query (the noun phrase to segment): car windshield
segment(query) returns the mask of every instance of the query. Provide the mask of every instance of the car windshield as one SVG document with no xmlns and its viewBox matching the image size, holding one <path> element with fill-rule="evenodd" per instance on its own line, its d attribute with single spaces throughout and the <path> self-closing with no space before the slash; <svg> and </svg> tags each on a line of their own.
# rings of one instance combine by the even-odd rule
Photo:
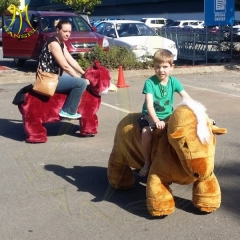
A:
<svg viewBox="0 0 240 240">
<path fill-rule="evenodd" d="M 119 23 L 115 25 L 118 32 L 119 37 L 123 37 L 140 36 L 155 36 L 157 35 L 151 28 L 146 25 L 142 23 Z"/>
<path fill-rule="evenodd" d="M 62 19 L 68 20 L 72 25 L 72 31 L 88 32 L 92 30 L 88 23 L 81 17 L 79 16 L 42 16 L 40 19 L 40 24 L 38 23 L 38 19 L 36 15 L 31 22 L 31 27 L 27 21 L 26 20 L 24 15 L 22 23 L 21 22 L 19 16 L 16 16 L 15 20 L 16 21 L 12 22 L 12 16 L 7 15 L 5 16 L 4 17 L 4 22 L 6 31 L 12 32 L 15 33 L 24 33 L 24 29 L 27 28 L 32 27 L 35 29 L 39 29 L 40 26 L 43 32 L 54 32 L 56 31 L 55 26 L 56 21 L 58 21 Z M 31 19 L 31 17 L 28 18 Z"/>
<path fill-rule="evenodd" d="M 180 24 L 180 22 L 178 21 L 176 21 L 172 23 L 171 26 L 179 26 Z"/>
<path fill-rule="evenodd" d="M 190 25 L 197 26 L 201 24 L 202 23 L 196 22 L 191 22 Z"/>
<path fill-rule="evenodd" d="M 76 16 L 60 16 L 62 17 L 56 16 L 43 16 L 45 17 L 41 17 L 41 24 L 42 30 L 46 29 L 46 32 L 55 32 L 55 25 L 56 21 L 58 21 L 62 19 L 64 19 L 68 21 L 72 24 L 72 31 L 79 31 L 81 32 L 92 31 L 91 27 L 90 27 L 82 17 Z"/>
</svg>

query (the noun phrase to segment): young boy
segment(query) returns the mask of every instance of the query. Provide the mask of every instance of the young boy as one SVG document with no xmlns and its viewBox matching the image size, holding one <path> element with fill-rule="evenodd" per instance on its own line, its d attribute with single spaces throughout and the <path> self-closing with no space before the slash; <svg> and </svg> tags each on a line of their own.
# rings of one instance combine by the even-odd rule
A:
<svg viewBox="0 0 240 240">
<path fill-rule="evenodd" d="M 142 93 L 145 94 L 145 100 L 142 109 L 143 116 L 139 122 L 141 130 L 142 136 L 142 148 L 143 154 L 145 161 L 143 168 L 139 172 L 140 177 L 147 177 L 151 162 L 152 129 L 151 126 L 154 126 L 159 129 L 165 129 L 165 123 L 173 112 L 174 96 L 175 91 L 183 98 L 191 98 L 184 89 L 182 85 L 179 80 L 169 75 L 172 70 L 174 65 L 173 62 L 174 56 L 169 50 L 161 49 L 156 51 L 154 55 L 153 61 L 155 73 L 152 77 L 148 78 L 145 82 Z"/>
</svg>

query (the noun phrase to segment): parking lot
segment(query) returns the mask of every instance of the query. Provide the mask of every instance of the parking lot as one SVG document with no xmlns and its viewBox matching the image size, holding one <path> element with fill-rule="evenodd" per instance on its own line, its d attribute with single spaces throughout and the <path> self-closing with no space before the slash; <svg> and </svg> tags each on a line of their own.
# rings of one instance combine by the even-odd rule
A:
<svg viewBox="0 0 240 240">
<path fill-rule="evenodd" d="M 193 206 L 191 202 L 191 185 L 183 186 L 173 184 L 172 188 L 176 203 L 176 211 L 171 215 L 163 219 L 152 219 L 147 210 L 145 200 L 145 187 L 146 181 L 136 175 L 135 187 L 127 191 L 113 191 L 109 188 L 106 174 L 108 159 L 113 143 L 114 134 L 117 123 L 129 112 L 140 112 L 143 100 L 142 89 L 143 83 L 150 71 L 144 76 L 136 71 L 134 75 L 130 76 L 125 72 L 125 78 L 129 88 L 119 88 L 117 93 L 112 92 L 102 97 L 102 105 L 98 112 L 99 122 L 99 134 L 92 138 L 78 138 L 78 121 L 65 121 L 46 125 L 48 132 L 48 141 L 43 144 L 25 144 L 25 136 L 21 120 L 21 116 L 16 106 L 11 103 L 14 96 L 19 89 L 28 83 L 21 83 L 21 74 L 16 74 L 15 78 L 19 83 L 9 84 L 5 82 L 0 85 L 0 100 L 1 122 L 0 126 L 1 172 L 1 195 L 0 199 L 1 215 L 0 239 L 92 239 L 191 239 L 238 239 L 240 232 L 239 228 L 240 200 L 240 174 L 239 155 L 240 129 L 239 125 L 240 109 L 239 105 L 240 93 L 240 75 L 238 71 L 207 72 L 201 71 L 184 74 L 184 71 L 175 75 L 183 84 L 188 93 L 194 98 L 206 106 L 208 115 L 214 119 L 219 127 L 225 127 L 228 131 L 227 135 L 217 136 L 217 146 L 215 160 L 215 173 L 221 186 L 222 196 L 221 208 L 210 214 L 199 213 Z M 176 104 L 181 100 L 176 96 Z"/>
</svg>

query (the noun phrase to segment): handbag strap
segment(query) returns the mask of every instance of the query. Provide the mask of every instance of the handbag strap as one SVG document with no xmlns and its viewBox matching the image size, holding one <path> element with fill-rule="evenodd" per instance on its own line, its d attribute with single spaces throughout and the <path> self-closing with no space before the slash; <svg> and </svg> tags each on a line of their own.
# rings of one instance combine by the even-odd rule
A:
<svg viewBox="0 0 240 240">
<path fill-rule="evenodd" d="M 38 66 L 37 70 L 39 70 L 43 71 L 41 65 L 40 64 L 40 60 Z M 59 67 L 58 74 L 56 75 L 60 76 L 60 69 Z M 53 72 L 53 74 L 54 74 L 54 73 Z"/>
</svg>

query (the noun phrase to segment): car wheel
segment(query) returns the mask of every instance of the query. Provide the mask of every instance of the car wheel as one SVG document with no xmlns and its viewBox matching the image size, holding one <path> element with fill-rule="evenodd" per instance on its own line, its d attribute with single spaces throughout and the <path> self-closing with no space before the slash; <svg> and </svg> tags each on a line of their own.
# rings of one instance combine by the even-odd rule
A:
<svg viewBox="0 0 240 240">
<path fill-rule="evenodd" d="M 26 59 L 22 59 L 14 58 L 14 62 L 17 67 L 19 67 L 24 66 Z"/>
</svg>

